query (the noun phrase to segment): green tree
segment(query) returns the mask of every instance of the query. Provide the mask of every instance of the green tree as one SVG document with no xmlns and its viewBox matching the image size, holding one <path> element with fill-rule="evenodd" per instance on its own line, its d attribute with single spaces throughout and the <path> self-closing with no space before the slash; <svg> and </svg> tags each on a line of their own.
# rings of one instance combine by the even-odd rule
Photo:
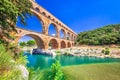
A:
<svg viewBox="0 0 120 80">
<path fill-rule="evenodd" d="M 52 73 L 50 77 L 50 80 L 63 80 L 63 73 L 60 68 L 61 68 L 61 66 L 59 62 L 60 61 L 56 61 L 56 62 L 52 64 L 51 69 Z"/>
<path fill-rule="evenodd" d="M 21 47 L 25 47 L 27 45 L 26 42 L 20 42 L 19 44 Z"/>
<path fill-rule="evenodd" d="M 35 46 L 36 43 L 35 40 L 29 40 L 28 42 L 27 40 L 27 45 L 30 46 Z"/>
<path fill-rule="evenodd" d="M 119 38 L 120 34 L 120 24 L 117 24 L 113 25 L 109 25 L 93 30 L 79 33 L 76 41 L 77 44 L 81 44 L 92 45 L 106 45 L 115 44 L 119 44 L 120 42 L 120 36 Z"/>
<path fill-rule="evenodd" d="M 28 0 L 0 0 L 0 33 L 1 31 L 0 36 L 2 38 L 1 41 L 7 44 L 9 44 L 5 42 L 11 41 L 8 39 L 12 39 L 11 40 L 15 38 L 13 36 L 12 33 L 17 33 L 16 29 L 15 29 L 18 15 L 20 19 L 20 22 L 25 25 L 25 21 L 24 18 L 27 18 L 28 13 L 29 14 L 31 14 L 30 8 L 32 8 L 32 3 Z"/>
</svg>

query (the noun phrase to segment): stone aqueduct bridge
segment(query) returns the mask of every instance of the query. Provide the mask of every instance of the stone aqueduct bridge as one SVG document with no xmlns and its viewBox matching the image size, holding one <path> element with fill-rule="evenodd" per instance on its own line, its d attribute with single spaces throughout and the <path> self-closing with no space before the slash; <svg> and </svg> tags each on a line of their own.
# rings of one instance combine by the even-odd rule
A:
<svg viewBox="0 0 120 80">
<path fill-rule="evenodd" d="M 15 41 L 17 43 L 20 38 L 26 35 L 32 37 L 36 41 L 38 48 L 47 49 L 49 48 L 49 45 L 51 45 L 52 49 L 58 49 L 70 47 L 74 46 L 74 42 L 77 36 L 77 34 L 63 23 L 59 20 L 56 18 L 46 10 L 39 5 L 33 1 L 31 0 L 31 1 L 33 5 L 32 9 L 30 10 L 34 13 L 33 14 L 37 16 L 42 24 L 42 33 L 39 33 L 27 30 L 21 28 L 17 28 L 18 34 L 16 34 L 17 38 Z M 48 33 L 49 25 L 52 24 L 55 26 L 56 32 L 56 36 L 52 37 L 54 36 L 49 36 Z M 64 38 L 61 39 L 60 37 L 60 33 L 61 29 L 64 33 Z"/>
</svg>

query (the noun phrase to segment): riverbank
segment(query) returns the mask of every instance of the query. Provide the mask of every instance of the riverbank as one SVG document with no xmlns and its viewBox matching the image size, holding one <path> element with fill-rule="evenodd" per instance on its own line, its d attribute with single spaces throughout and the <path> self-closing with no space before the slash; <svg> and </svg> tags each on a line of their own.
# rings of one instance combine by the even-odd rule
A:
<svg viewBox="0 0 120 80">
<path fill-rule="evenodd" d="M 65 80 L 119 80 L 120 78 L 119 74 L 120 76 L 120 63 L 101 63 L 99 64 L 91 64 L 83 65 L 73 66 L 63 67 L 62 69 L 65 75 Z"/>
<path fill-rule="evenodd" d="M 103 46 L 78 46 L 80 47 L 75 47 L 58 50 L 63 54 L 65 54 L 73 56 L 88 56 L 99 57 L 103 58 L 107 57 L 114 58 L 120 58 L 120 48 L 119 47 L 115 47 Z M 106 54 L 102 51 L 105 51 L 107 49 L 109 53 L 107 54 Z"/>
<path fill-rule="evenodd" d="M 53 56 L 56 56 L 56 54 L 59 55 L 63 54 L 73 56 L 88 56 L 99 57 L 103 58 L 107 57 L 114 58 L 120 58 L 120 47 L 118 46 L 88 46 L 84 45 L 80 46 L 68 48 L 57 50 L 47 50 L 43 52 L 50 53 L 52 54 L 53 52 Z M 36 46 L 31 46 L 33 47 L 28 47 L 20 48 L 24 51 L 27 51 L 31 53 L 32 55 L 32 51 L 35 47 L 36 49 Z M 105 55 L 103 52 L 103 50 L 104 50 L 107 49 L 109 50 L 109 54 Z"/>
<path fill-rule="evenodd" d="M 113 62 L 111 63 L 104 63 L 88 64 L 78 65 L 70 66 L 62 67 L 62 72 L 63 70 L 65 80 L 119 80 L 120 78 L 120 63 L 118 62 Z M 51 73 L 49 69 L 45 70 L 43 70 L 43 74 L 44 76 L 42 77 L 45 77 L 41 80 L 47 80 L 47 76 L 51 75 L 49 74 Z"/>
</svg>

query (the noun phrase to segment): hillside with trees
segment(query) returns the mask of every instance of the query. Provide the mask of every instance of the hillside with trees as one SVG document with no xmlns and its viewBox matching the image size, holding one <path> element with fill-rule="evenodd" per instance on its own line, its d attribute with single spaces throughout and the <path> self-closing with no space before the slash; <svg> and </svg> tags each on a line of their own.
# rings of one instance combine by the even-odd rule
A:
<svg viewBox="0 0 120 80">
<path fill-rule="evenodd" d="M 76 44 L 81 45 L 83 44 L 88 45 L 105 45 L 116 44 L 120 44 L 120 24 L 117 24 L 113 25 L 109 25 L 99 28 L 97 28 L 97 29 L 84 32 L 79 33 L 76 41 Z"/>
</svg>

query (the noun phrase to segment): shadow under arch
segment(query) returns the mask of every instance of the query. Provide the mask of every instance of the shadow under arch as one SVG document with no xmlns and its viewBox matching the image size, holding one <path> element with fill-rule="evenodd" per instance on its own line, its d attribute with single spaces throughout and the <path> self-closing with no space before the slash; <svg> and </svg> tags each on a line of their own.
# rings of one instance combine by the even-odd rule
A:
<svg viewBox="0 0 120 80">
<path fill-rule="evenodd" d="M 41 37 L 38 36 L 34 34 L 25 34 L 21 36 L 20 36 L 18 40 L 21 40 L 19 39 L 25 36 L 28 36 L 32 38 L 36 41 L 37 47 L 37 48 L 44 49 L 45 49 L 45 45 L 44 42 Z"/>
<path fill-rule="evenodd" d="M 53 40 L 52 38 L 49 42 L 49 47 L 51 47 L 51 49 L 58 49 L 58 44 L 57 40 L 53 38 Z"/>
<path fill-rule="evenodd" d="M 71 47 L 71 43 L 69 42 L 67 44 L 69 49 Z"/>
<path fill-rule="evenodd" d="M 60 46 L 61 44 L 61 49 L 66 48 L 66 44 L 65 41 L 61 41 Z"/>
</svg>

